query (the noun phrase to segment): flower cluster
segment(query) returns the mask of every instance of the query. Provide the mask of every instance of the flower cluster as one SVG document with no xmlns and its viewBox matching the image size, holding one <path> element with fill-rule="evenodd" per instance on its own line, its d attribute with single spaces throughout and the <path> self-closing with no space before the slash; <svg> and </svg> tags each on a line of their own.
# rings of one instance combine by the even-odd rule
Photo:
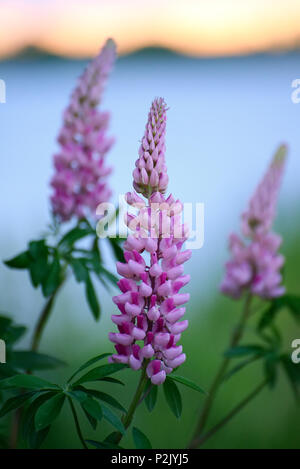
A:
<svg viewBox="0 0 300 469">
<path fill-rule="evenodd" d="M 111 192 L 106 182 L 106 178 L 111 171 L 105 164 L 105 156 L 113 142 L 113 138 L 108 138 L 106 134 L 109 121 L 109 112 L 99 112 L 96 108 L 100 101 L 106 81 L 115 60 L 116 52 L 115 44 L 112 40 L 108 40 L 100 53 L 89 65 L 79 80 L 78 85 L 72 94 L 70 102 L 64 114 L 64 122 L 58 138 L 60 149 L 59 153 L 54 156 L 55 174 L 51 182 L 54 192 L 51 198 L 53 213 L 62 221 L 68 221 L 74 216 L 80 219 L 95 211 L 98 204 L 106 201 L 110 198 Z"/>
<path fill-rule="evenodd" d="M 150 109 L 144 135 L 139 151 L 139 156 L 135 164 L 136 168 L 133 172 L 133 186 L 136 191 L 148 197 L 154 192 L 165 193 L 168 183 L 168 179 L 167 170 L 165 162 L 165 143 L 166 121 L 166 106 L 163 99 L 159 98 L 154 100 Z"/>
<path fill-rule="evenodd" d="M 189 294 L 179 292 L 190 281 L 190 276 L 183 274 L 183 263 L 189 259 L 192 252 L 188 250 L 182 251 L 183 245 L 188 236 L 187 227 L 181 223 L 182 204 L 171 195 L 166 198 L 162 193 L 166 188 L 165 183 L 158 191 L 157 179 L 152 177 L 152 173 L 156 174 L 154 165 L 151 170 L 149 164 L 147 171 L 149 178 L 142 193 L 147 195 L 146 202 L 136 192 L 126 193 L 126 202 L 139 210 L 136 215 L 127 215 L 127 223 L 132 232 L 124 243 L 124 251 L 125 263 L 117 262 L 117 271 L 123 277 L 118 283 L 121 294 L 112 298 L 122 314 L 112 315 L 112 320 L 117 326 L 119 332 L 109 334 L 110 340 L 115 344 L 116 352 L 110 359 L 115 362 L 127 363 L 136 370 L 147 365 L 147 374 L 153 384 L 161 384 L 166 379 L 166 375 L 184 362 L 186 357 L 178 343 L 182 333 L 188 326 L 188 320 L 179 320 L 186 314 L 184 305 L 189 299 Z M 157 148 L 164 149 L 166 110 L 163 100 L 154 100 L 149 116 L 148 132 L 143 141 L 144 147 L 149 145 L 148 155 L 142 157 L 145 161 L 156 160 Z M 156 140 L 157 130 L 163 121 L 163 130 Z M 157 143 L 149 148 L 152 141 Z M 133 186 L 137 188 L 136 178 Z"/>
<path fill-rule="evenodd" d="M 249 204 L 248 210 L 242 214 L 242 233 L 248 240 L 244 241 L 236 234 L 230 235 L 230 250 L 233 258 L 226 264 L 226 274 L 221 286 L 222 292 L 234 298 L 239 298 L 242 294 L 247 289 L 253 294 L 265 299 L 269 299 L 281 296 L 286 291 L 281 284 L 282 278 L 280 271 L 284 263 L 284 257 L 277 252 L 282 242 L 280 236 L 271 232 L 279 189 L 284 167 L 286 151 L 286 146 L 281 146 L 275 156 L 265 176 L 256 191 Z"/>
</svg>

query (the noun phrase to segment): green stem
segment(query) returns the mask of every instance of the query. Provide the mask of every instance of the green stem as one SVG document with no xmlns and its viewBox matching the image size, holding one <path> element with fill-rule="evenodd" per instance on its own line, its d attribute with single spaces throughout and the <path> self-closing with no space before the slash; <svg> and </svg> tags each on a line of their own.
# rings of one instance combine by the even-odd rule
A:
<svg viewBox="0 0 300 469">
<path fill-rule="evenodd" d="M 37 351 L 39 347 L 43 332 L 50 316 L 57 295 L 65 280 L 65 276 L 49 298 L 46 303 L 40 314 L 38 322 L 35 328 L 31 345 L 31 351 Z"/>
<path fill-rule="evenodd" d="M 195 447 L 201 447 L 204 443 L 229 422 L 253 399 L 264 389 L 268 382 L 265 380 L 258 386 L 245 398 L 234 408 L 218 423 L 213 427 L 205 434 L 203 436 L 199 436 L 197 441 L 195 441 Z"/>
<path fill-rule="evenodd" d="M 70 405 L 74 420 L 76 428 L 77 433 L 80 440 L 84 449 L 88 449 L 88 447 L 85 442 L 84 438 L 82 434 L 79 422 L 77 415 L 76 410 L 72 401 L 71 398 L 68 398 L 69 403 Z"/>
<path fill-rule="evenodd" d="M 210 388 L 202 411 L 192 439 L 189 445 L 189 448 L 197 448 L 199 437 L 201 435 L 206 424 L 215 400 L 219 388 L 223 381 L 224 376 L 227 370 L 230 363 L 230 357 L 225 357 L 221 364 Z M 250 307 L 252 299 L 251 293 L 249 293 L 246 298 L 245 304 L 243 310 L 241 319 L 238 325 L 235 329 L 230 340 L 229 349 L 237 346 L 243 336 L 245 327 L 250 314 Z"/>
<path fill-rule="evenodd" d="M 148 363 L 146 362 L 143 367 L 142 370 L 141 376 L 134 396 L 127 413 L 122 420 L 124 426 L 126 430 L 130 425 L 133 419 L 135 411 L 139 404 L 148 379 L 146 372 L 146 367 Z M 119 432 L 118 432 L 115 437 L 114 439 L 114 443 L 118 444 L 121 440 L 123 436 L 123 434 Z"/>
</svg>

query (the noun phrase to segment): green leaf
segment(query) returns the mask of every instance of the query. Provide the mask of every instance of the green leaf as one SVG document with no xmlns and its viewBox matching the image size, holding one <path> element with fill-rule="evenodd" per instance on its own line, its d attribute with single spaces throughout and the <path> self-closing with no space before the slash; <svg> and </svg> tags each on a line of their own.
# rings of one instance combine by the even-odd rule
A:
<svg viewBox="0 0 300 469">
<path fill-rule="evenodd" d="M 62 238 L 58 244 L 58 246 L 62 246 L 65 245 L 68 247 L 72 247 L 76 241 L 80 240 L 89 235 L 94 234 L 95 234 L 92 229 L 87 228 L 83 228 L 75 227 L 65 234 Z"/>
<path fill-rule="evenodd" d="M 261 331 L 270 325 L 275 319 L 280 310 L 284 308 L 287 308 L 296 320 L 300 322 L 300 297 L 295 295 L 291 295 L 287 294 L 279 298 L 274 299 L 268 309 L 264 312 L 258 325 L 258 330 Z"/>
<path fill-rule="evenodd" d="M 0 381 L 0 389 L 7 389 L 17 387 L 15 388 L 34 389 L 59 389 L 59 387 L 43 379 L 39 378 L 35 376 L 24 374 L 20 374 Z"/>
<path fill-rule="evenodd" d="M 241 362 L 226 373 L 223 379 L 225 381 L 232 377 L 234 375 L 238 372 L 245 368 L 248 365 L 263 357 L 260 355 L 253 355 Z"/>
<path fill-rule="evenodd" d="M 263 355 L 268 351 L 261 346 L 255 345 L 246 345 L 244 346 L 240 346 L 234 347 L 228 350 L 224 353 L 224 356 L 230 358 L 237 358 L 242 357 L 248 355 Z"/>
<path fill-rule="evenodd" d="M 19 408 L 20 407 L 29 399 L 36 393 L 34 392 L 29 392 L 27 393 L 21 394 L 15 397 L 13 397 L 7 400 L 3 405 L 0 411 L 0 418 L 1 418 L 11 411 Z"/>
<path fill-rule="evenodd" d="M 119 417 L 115 414 L 108 408 L 102 404 L 101 409 L 102 407 L 103 417 L 117 429 L 120 433 L 125 434 L 125 429 L 123 424 Z"/>
<path fill-rule="evenodd" d="M 96 419 L 93 417 L 82 407 L 82 409 L 91 426 L 94 429 L 92 430 L 96 430 L 97 428 L 98 423 L 97 419 Z"/>
<path fill-rule="evenodd" d="M 69 391 L 64 391 L 65 394 L 73 399 L 77 400 L 81 405 L 88 397 L 88 395 L 86 391 L 82 388 L 84 390 L 78 389 L 73 389 Z"/>
<path fill-rule="evenodd" d="M 87 278 L 88 274 L 88 271 L 85 265 L 85 261 L 81 258 L 73 258 L 69 260 L 71 266 L 75 277 L 78 282 L 85 282 Z"/>
<path fill-rule="evenodd" d="M 102 266 L 99 267 L 100 274 L 102 274 L 112 285 L 116 286 L 119 279 L 113 274 L 105 268 Z"/>
<path fill-rule="evenodd" d="M 112 364 L 103 365 L 95 368 L 91 370 L 74 383 L 74 386 L 78 386 L 80 384 L 87 382 L 95 381 L 101 379 L 121 370 L 128 367 L 126 366 L 128 365 L 117 363 L 110 363 Z"/>
<path fill-rule="evenodd" d="M 170 408 L 174 415 L 178 418 L 181 416 L 182 410 L 182 401 L 180 393 L 177 386 L 174 381 L 172 381 L 168 376 L 166 380 L 163 384 L 163 387 L 166 400 Z"/>
<path fill-rule="evenodd" d="M 101 401 L 105 402 L 115 408 L 125 413 L 126 413 L 126 410 L 115 398 L 108 394 L 101 391 L 88 389 L 81 387 L 79 388 L 83 390 L 83 391 Z"/>
<path fill-rule="evenodd" d="M 65 396 L 63 393 L 59 393 L 48 400 L 40 406 L 36 413 L 35 418 L 35 425 L 36 431 L 40 431 L 52 424 L 54 420 L 58 417 L 60 413 L 65 400 Z"/>
<path fill-rule="evenodd" d="M 48 272 L 46 277 L 43 283 L 43 293 L 45 297 L 51 296 L 57 289 L 59 287 L 61 280 L 61 268 L 60 263 L 58 257 L 55 257 L 52 262 L 48 269 Z"/>
<path fill-rule="evenodd" d="M 124 256 L 123 250 L 120 246 L 119 243 L 121 242 L 120 238 L 113 238 L 107 237 L 108 240 L 114 253 L 116 260 L 123 262 L 125 261 Z"/>
<path fill-rule="evenodd" d="M 86 412 L 94 418 L 99 421 L 101 420 L 103 415 L 101 406 L 99 404 L 96 400 L 90 397 L 87 397 L 81 405 Z"/>
<path fill-rule="evenodd" d="M 152 385 L 150 381 L 148 382 L 150 383 L 149 386 L 151 387 L 150 392 L 149 391 L 145 398 L 145 403 L 147 408 L 149 412 L 152 412 L 156 404 L 157 400 L 158 390 L 158 386 Z M 147 388 L 146 391 L 147 393 Z"/>
<path fill-rule="evenodd" d="M 17 369 L 26 370 L 39 370 L 54 369 L 61 366 L 65 366 L 65 363 L 55 358 L 42 354 L 36 352 L 28 351 L 17 351 L 11 352 L 10 359 L 10 364 Z"/>
<path fill-rule="evenodd" d="M 87 443 L 93 446 L 98 449 L 124 449 L 120 446 L 109 442 L 101 442 L 93 440 L 86 440 L 86 444 Z"/>
<path fill-rule="evenodd" d="M 290 355 L 282 355 L 280 360 L 289 382 L 291 386 L 296 399 L 298 401 L 300 397 L 300 364 L 296 364 L 292 362 L 291 357 Z"/>
<path fill-rule="evenodd" d="M 207 392 L 202 389 L 202 388 L 192 381 L 184 377 L 171 374 L 167 377 L 182 384 L 194 390 L 207 395 Z"/>
<path fill-rule="evenodd" d="M 29 251 L 26 251 L 21 253 L 15 257 L 9 260 L 5 261 L 4 260 L 5 265 L 11 268 L 22 269 L 26 269 L 29 267 L 31 260 L 31 258 L 28 252 Z"/>
<path fill-rule="evenodd" d="M 279 362 L 280 357 L 275 353 L 270 353 L 266 356 L 264 364 L 265 373 L 268 383 L 271 388 L 274 388 L 275 385 L 277 380 L 277 366 Z"/>
<path fill-rule="evenodd" d="M 40 240 L 38 241 L 33 241 L 29 243 L 29 252 L 32 260 L 29 266 L 31 279 L 34 287 L 36 287 L 41 284 L 47 275 L 48 267 L 48 248 L 45 243 L 45 240 Z"/>
<path fill-rule="evenodd" d="M 117 379 L 110 377 L 105 377 L 100 379 L 99 380 L 99 381 L 103 381 L 108 382 L 114 384 L 118 384 L 122 386 L 125 386 L 125 384 L 121 381 Z"/>
<path fill-rule="evenodd" d="M 49 432 L 50 426 L 41 431 L 37 432 L 35 429 L 34 417 L 39 407 L 51 397 L 56 394 L 53 392 L 49 392 L 41 395 L 38 395 L 25 411 L 23 416 L 22 425 L 22 433 L 24 441 L 28 444 L 30 448 L 39 448 L 43 442 Z"/>
<path fill-rule="evenodd" d="M 86 295 L 88 303 L 95 319 L 98 320 L 100 316 L 100 305 L 98 301 L 97 297 L 93 284 L 89 275 L 88 275 L 85 282 L 86 288 Z"/>
<path fill-rule="evenodd" d="M 105 353 L 98 355 L 95 357 L 94 357 L 86 362 L 75 371 L 73 375 L 69 378 L 68 382 L 71 382 L 77 374 L 95 363 L 111 355 L 111 353 Z"/>
<path fill-rule="evenodd" d="M 149 440 L 146 435 L 137 428 L 135 427 L 134 426 L 132 431 L 134 443 L 137 449 L 152 449 L 152 446 Z"/>
<path fill-rule="evenodd" d="M 284 298 L 286 306 L 288 307 L 295 320 L 299 322 L 300 320 L 300 297 L 293 295 L 286 295 Z"/>
</svg>

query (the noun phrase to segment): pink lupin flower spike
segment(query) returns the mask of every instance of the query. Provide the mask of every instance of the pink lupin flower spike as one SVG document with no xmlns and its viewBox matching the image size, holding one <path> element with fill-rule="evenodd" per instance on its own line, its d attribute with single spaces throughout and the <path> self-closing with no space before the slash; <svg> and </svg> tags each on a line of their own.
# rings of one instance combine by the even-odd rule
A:
<svg viewBox="0 0 300 469">
<path fill-rule="evenodd" d="M 225 294 L 237 299 L 246 290 L 264 299 L 272 299 L 283 295 L 286 289 L 281 285 L 282 279 L 280 271 L 284 264 L 284 257 L 277 252 L 281 244 L 281 237 L 270 231 L 274 220 L 277 198 L 283 173 L 286 156 L 286 146 L 280 146 L 264 178 L 250 201 L 248 210 L 242 214 L 242 234 L 249 239 L 244 240 L 235 234 L 231 234 L 229 247 L 232 258 L 226 265 L 225 277 L 221 285 L 221 291 Z"/>
<path fill-rule="evenodd" d="M 188 320 L 182 320 L 185 313 L 184 305 L 189 299 L 189 294 L 179 292 L 190 281 L 190 276 L 183 273 L 183 265 L 191 256 L 191 250 L 182 251 L 183 245 L 188 236 L 187 228 L 181 222 L 182 204 L 171 195 L 165 198 L 163 194 L 165 186 L 152 187 L 148 183 L 140 192 L 147 197 L 146 202 L 134 192 L 126 194 L 127 203 L 138 209 L 138 214 L 127 218 L 128 225 L 133 231 L 124 244 L 125 263 L 117 262 L 117 271 L 123 278 L 117 283 L 122 293 L 112 298 L 122 314 L 112 316 L 112 321 L 118 326 L 118 332 L 109 334 L 110 340 L 115 343 L 116 353 L 110 357 L 110 361 L 130 364 L 131 369 L 138 370 L 145 365 L 147 374 L 153 384 L 158 385 L 165 381 L 166 375 L 183 363 L 186 357 L 179 342 L 183 331 L 188 327 Z M 156 99 L 152 105 L 150 113 L 160 105 L 163 110 L 164 121 L 163 132 L 165 132 L 165 102 L 161 99 Z M 134 176 L 134 188 L 137 183 Z"/>
<path fill-rule="evenodd" d="M 54 192 L 51 199 L 53 213 L 62 221 L 68 221 L 74 216 L 79 219 L 94 214 L 99 203 L 107 201 L 112 194 L 105 180 L 112 170 L 105 165 L 105 157 L 115 140 L 106 136 L 109 120 L 109 112 L 99 112 L 96 108 L 100 102 L 106 82 L 115 60 L 116 54 L 115 43 L 110 39 L 106 43 L 100 53 L 88 66 L 81 77 L 77 86 L 72 94 L 70 102 L 64 114 L 64 122 L 58 138 L 60 149 L 59 153 L 54 156 L 55 173 L 51 181 Z"/>
<path fill-rule="evenodd" d="M 168 180 L 167 170 L 165 162 L 165 144 L 166 122 L 166 104 L 162 98 L 156 98 L 153 102 L 149 113 L 144 135 L 139 151 L 139 157 L 136 161 L 135 165 L 136 167 L 133 173 L 134 180 L 133 185 L 136 191 L 148 198 L 153 193 L 158 191 L 163 193 L 167 190 Z"/>
</svg>

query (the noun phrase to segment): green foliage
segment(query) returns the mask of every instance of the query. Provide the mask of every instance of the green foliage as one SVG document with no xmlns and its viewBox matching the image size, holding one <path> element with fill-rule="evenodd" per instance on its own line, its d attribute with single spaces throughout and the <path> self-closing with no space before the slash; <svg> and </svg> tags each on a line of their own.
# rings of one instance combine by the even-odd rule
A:
<svg viewBox="0 0 300 469">
<path fill-rule="evenodd" d="M 137 428 L 135 427 L 133 427 L 132 433 L 135 446 L 138 449 L 152 449 L 152 446 L 149 440 L 146 435 Z"/>
<path fill-rule="evenodd" d="M 32 284 L 36 288 L 40 287 L 43 294 L 46 298 L 55 295 L 66 279 L 66 274 L 68 269 L 72 271 L 75 277 L 76 281 L 84 284 L 86 300 L 95 320 L 100 319 L 101 308 L 93 281 L 92 274 L 107 288 L 111 285 L 115 287 L 118 280 L 116 276 L 109 271 L 104 267 L 99 245 L 99 240 L 96 231 L 87 220 L 83 219 L 78 222 L 78 224 L 58 239 L 55 245 L 51 245 L 43 238 L 29 242 L 28 249 L 15 257 L 5 261 L 6 266 L 12 268 L 28 270 Z M 113 251 L 115 258 L 124 260 L 119 238 L 113 239 L 108 238 Z M 90 249 L 82 248 L 80 243 L 85 240 L 92 241 Z"/>
<path fill-rule="evenodd" d="M 19 340 L 26 334 L 26 327 L 14 324 L 13 320 L 6 316 L 0 314 L 0 338 L 4 340 L 6 344 L 6 355 L 7 363 L 0 366 L 0 380 L 16 375 L 17 373 L 24 372 L 30 369 L 31 371 L 53 369 L 63 365 L 63 362 L 53 357 L 35 352 L 20 350 L 14 350 Z"/>
<path fill-rule="evenodd" d="M 152 412 L 154 409 L 157 401 L 158 391 L 158 386 L 156 386 L 152 385 L 150 380 L 148 380 L 147 385 L 147 387 L 145 393 L 146 393 L 145 402 L 147 408 L 149 412 Z"/>
<path fill-rule="evenodd" d="M 275 299 L 274 299 L 269 306 L 263 313 L 258 325 L 258 330 L 261 331 L 271 326 L 279 313 L 283 310 L 287 310 L 292 316 L 296 321 L 300 322 L 300 297 L 293 295 L 287 294 L 283 296 Z"/>
<path fill-rule="evenodd" d="M 25 374 L 17 374 L 0 380 L 0 390 L 14 389 L 19 391 L 18 395 L 5 400 L 0 411 L 0 418 L 19 408 L 23 408 L 22 430 L 23 438 L 29 448 L 37 448 L 41 446 L 53 423 L 60 414 L 66 398 L 71 401 L 75 412 L 75 404 L 79 405 L 94 430 L 97 426 L 97 423 L 104 419 L 110 423 L 118 432 L 125 433 L 125 428 L 120 418 L 115 412 L 115 410 L 126 414 L 125 408 L 112 396 L 101 390 L 86 388 L 81 384 L 94 381 L 99 382 L 109 378 L 112 374 L 127 367 L 121 364 L 108 364 L 93 368 L 73 383 L 74 378 L 80 373 L 104 358 L 110 354 L 102 354 L 87 361 L 74 372 L 66 385 L 60 386 L 33 375 Z M 105 442 L 102 446 L 109 447 L 109 443 Z M 118 379 L 112 382 L 119 384 Z M 78 431 L 78 421 L 76 427 Z"/>
<path fill-rule="evenodd" d="M 181 416 L 182 410 L 182 400 L 181 395 L 177 386 L 173 380 L 168 377 L 167 377 L 164 383 L 163 384 L 163 388 L 166 400 L 173 414 L 178 418 Z"/>
</svg>

